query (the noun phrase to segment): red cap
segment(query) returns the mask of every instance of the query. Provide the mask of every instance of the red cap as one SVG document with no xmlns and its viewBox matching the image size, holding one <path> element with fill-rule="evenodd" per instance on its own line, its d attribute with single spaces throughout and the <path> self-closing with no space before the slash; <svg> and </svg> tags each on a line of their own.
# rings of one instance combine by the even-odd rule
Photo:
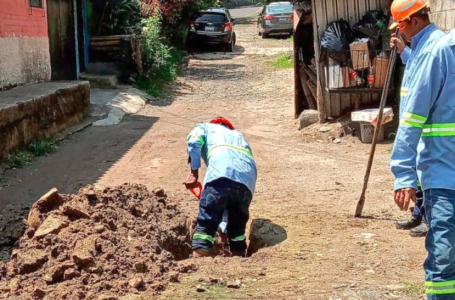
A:
<svg viewBox="0 0 455 300">
<path fill-rule="evenodd" d="M 224 125 L 230 129 L 233 130 L 235 129 L 231 122 L 224 118 L 221 117 L 213 119 L 210 123 L 218 124 L 223 125 Z"/>
</svg>

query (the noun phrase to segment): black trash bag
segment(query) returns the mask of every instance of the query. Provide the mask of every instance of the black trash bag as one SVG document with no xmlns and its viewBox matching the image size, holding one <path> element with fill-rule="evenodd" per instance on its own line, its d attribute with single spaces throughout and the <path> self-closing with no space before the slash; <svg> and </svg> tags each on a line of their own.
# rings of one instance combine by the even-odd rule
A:
<svg viewBox="0 0 455 300">
<path fill-rule="evenodd" d="M 347 64 L 349 57 L 349 44 L 354 40 L 352 34 L 350 24 L 346 21 L 340 18 L 340 20 L 329 23 L 326 29 L 323 33 L 321 38 L 322 54 L 323 59 L 328 55 L 328 56 L 342 64 Z"/>
<path fill-rule="evenodd" d="M 379 10 L 373 10 L 366 12 L 362 19 L 353 26 L 352 31 L 354 38 L 369 38 L 371 41 L 371 46 L 373 46 L 372 50 L 373 49 L 380 45 L 380 38 L 382 31 L 386 30 L 389 22 L 389 18 L 383 11 Z"/>
</svg>

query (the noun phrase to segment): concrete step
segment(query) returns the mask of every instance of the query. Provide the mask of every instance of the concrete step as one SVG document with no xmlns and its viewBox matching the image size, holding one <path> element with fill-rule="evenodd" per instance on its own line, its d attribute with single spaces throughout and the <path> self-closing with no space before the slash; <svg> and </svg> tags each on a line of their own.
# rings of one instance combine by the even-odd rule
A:
<svg viewBox="0 0 455 300">
<path fill-rule="evenodd" d="M 116 75 L 103 75 L 84 72 L 80 74 L 80 80 L 83 80 L 91 82 L 90 83 L 91 88 L 108 89 L 116 89 L 118 86 L 118 79 Z"/>
<path fill-rule="evenodd" d="M 109 75 L 113 75 L 115 74 L 119 76 L 121 73 L 117 65 L 117 63 L 113 62 L 90 62 L 88 66 L 86 72 L 92 74 Z"/>
</svg>

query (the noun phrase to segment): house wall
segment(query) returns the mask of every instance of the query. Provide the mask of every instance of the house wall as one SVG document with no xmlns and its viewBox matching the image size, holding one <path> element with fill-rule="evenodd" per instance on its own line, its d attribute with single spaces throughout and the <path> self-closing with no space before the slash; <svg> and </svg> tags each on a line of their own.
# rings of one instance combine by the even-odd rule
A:
<svg viewBox="0 0 455 300">
<path fill-rule="evenodd" d="M 365 13 L 370 10 L 387 8 L 389 4 L 390 0 L 313 0 L 313 22 L 317 33 L 315 47 L 320 47 L 320 39 L 324 30 L 329 23 L 342 18 L 350 22 L 351 26 L 358 22 Z M 361 103 L 370 103 L 378 100 L 378 96 L 366 94 L 346 94 L 328 93 L 325 88 L 325 84 L 321 85 L 324 97 L 326 117 L 337 117 L 359 105 Z M 436 0 L 439 1 L 449 1 L 447 0 Z M 320 59 L 317 56 L 317 61 Z"/>
<path fill-rule="evenodd" d="M 438 27 L 447 32 L 455 27 L 455 0 L 429 0 L 432 13 L 431 14 L 431 19 Z"/>
<path fill-rule="evenodd" d="M 50 61 L 48 31 L 46 11 L 46 0 L 43 0 L 43 8 L 33 8 L 29 7 L 29 0 L 2 0 L 0 7 L 0 90 L 13 86 L 50 80 L 51 70 Z"/>
</svg>

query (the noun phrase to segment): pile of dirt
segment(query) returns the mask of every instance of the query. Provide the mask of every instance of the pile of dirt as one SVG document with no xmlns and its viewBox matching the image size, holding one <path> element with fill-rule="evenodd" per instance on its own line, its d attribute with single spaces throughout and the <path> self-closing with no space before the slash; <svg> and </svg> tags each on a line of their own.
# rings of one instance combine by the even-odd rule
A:
<svg viewBox="0 0 455 300">
<path fill-rule="evenodd" d="M 106 299 L 130 299 L 128 295 L 140 294 L 146 291 L 148 295 L 153 295 L 165 289 L 169 281 L 178 281 L 179 273 L 194 270 L 195 266 L 191 264 L 179 265 L 176 261 L 188 258 L 191 252 L 190 241 L 190 222 L 167 197 L 163 190 L 157 189 L 150 194 L 143 185 L 126 184 L 116 188 L 103 188 L 91 186 L 81 189 L 78 195 L 60 195 L 56 189 L 52 190 L 33 205 L 28 218 L 28 227 L 11 255 L 10 261 L 0 264 L 0 299 L 20 300 L 39 299 Z"/>
</svg>

